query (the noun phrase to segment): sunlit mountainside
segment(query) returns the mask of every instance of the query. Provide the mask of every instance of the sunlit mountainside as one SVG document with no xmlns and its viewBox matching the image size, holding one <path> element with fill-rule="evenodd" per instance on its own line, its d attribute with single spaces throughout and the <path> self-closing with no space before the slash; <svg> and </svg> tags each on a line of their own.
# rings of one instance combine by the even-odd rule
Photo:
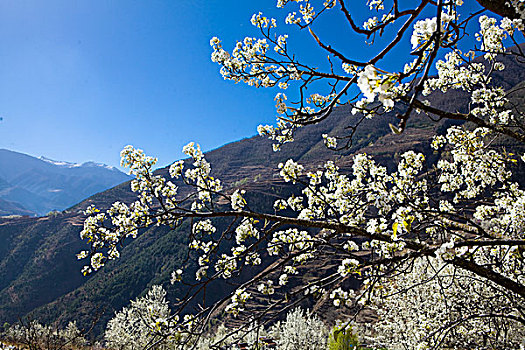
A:
<svg viewBox="0 0 525 350">
<path fill-rule="evenodd" d="M 37 158 L 24 154 L 0 148 L 0 216 L 13 215 L 44 215 L 53 210 L 63 210 L 94 194 L 112 187 L 129 179 L 127 175 L 115 168 L 92 162 L 80 164 L 51 160 L 44 157 Z"/>
</svg>

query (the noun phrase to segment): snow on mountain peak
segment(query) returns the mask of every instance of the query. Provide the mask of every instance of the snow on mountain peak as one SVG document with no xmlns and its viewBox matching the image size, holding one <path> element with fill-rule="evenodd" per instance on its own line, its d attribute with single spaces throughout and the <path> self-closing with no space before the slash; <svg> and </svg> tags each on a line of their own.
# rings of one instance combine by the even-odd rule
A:
<svg viewBox="0 0 525 350">
<path fill-rule="evenodd" d="M 58 161 L 42 156 L 41 155 L 38 159 L 54 165 L 67 168 L 88 167 L 99 167 L 104 168 L 110 170 L 117 170 L 115 167 L 107 165 L 102 163 L 98 163 L 91 161 L 86 162 L 82 163 L 75 163 L 64 161 Z"/>
<path fill-rule="evenodd" d="M 41 157 L 37 158 L 48 163 L 58 166 L 70 168 L 77 167 L 81 166 L 81 164 L 68 162 L 64 161 L 59 161 L 53 160 L 49 158 L 43 156 L 39 156 Z"/>
</svg>

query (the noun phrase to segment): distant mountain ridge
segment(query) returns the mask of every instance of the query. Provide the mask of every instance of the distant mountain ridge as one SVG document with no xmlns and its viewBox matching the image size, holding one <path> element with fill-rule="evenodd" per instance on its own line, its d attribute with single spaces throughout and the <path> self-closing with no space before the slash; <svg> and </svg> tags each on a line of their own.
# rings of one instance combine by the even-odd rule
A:
<svg viewBox="0 0 525 350">
<path fill-rule="evenodd" d="M 43 156 L 39 156 L 38 159 L 54 165 L 67 168 L 88 167 L 99 167 L 114 171 L 120 172 L 116 167 L 107 165 L 102 163 L 98 163 L 91 161 L 86 162 L 82 163 L 75 163 L 64 161 L 60 161 L 54 160 Z"/>
<path fill-rule="evenodd" d="M 25 154 L 4 149 L 0 149 L 0 216 L 13 215 L 43 215 L 54 210 L 63 210 L 94 194 L 108 189 L 130 179 L 127 175 L 114 167 L 94 162 L 88 162 L 80 164 L 54 160 L 44 157 L 37 158 Z"/>
</svg>

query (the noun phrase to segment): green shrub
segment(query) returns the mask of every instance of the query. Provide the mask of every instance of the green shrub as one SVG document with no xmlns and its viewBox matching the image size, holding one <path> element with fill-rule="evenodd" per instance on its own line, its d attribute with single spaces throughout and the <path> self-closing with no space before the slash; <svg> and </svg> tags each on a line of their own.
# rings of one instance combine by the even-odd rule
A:
<svg viewBox="0 0 525 350">
<path fill-rule="evenodd" d="M 357 335 L 353 331 L 351 327 L 347 327 L 335 325 L 330 335 L 328 341 L 328 350 L 355 350 L 359 349 L 359 343 Z"/>
</svg>

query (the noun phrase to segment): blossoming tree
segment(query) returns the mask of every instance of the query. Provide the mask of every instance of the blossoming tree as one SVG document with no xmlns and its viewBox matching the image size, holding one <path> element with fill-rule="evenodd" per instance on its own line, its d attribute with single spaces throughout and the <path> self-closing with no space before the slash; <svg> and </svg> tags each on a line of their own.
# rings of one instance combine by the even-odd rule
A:
<svg viewBox="0 0 525 350">
<path fill-rule="evenodd" d="M 402 139 L 408 123 L 417 112 L 435 123 L 445 120 L 457 121 L 444 133 L 427 140 L 441 158 L 430 168 L 425 155 L 410 150 L 402 154 L 393 172 L 364 153 L 354 155 L 352 169 L 340 169 L 333 161 L 325 162 L 323 170 L 306 171 L 304 166 L 291 160 L 278 165 L 280 177 L 297 188 L 294 196 L 277 200 L 271 212 L 252 211 L 246 191 L 225 186 L 213 173 L 198 145 L 191 143 L 183 149 L 192 162 L 177 161 L 169 169 L 170 180 L 152 172 L 156 159 L 128 145 L 122 152 L 122 162 L 136 178 L 130 186 L 138 195 L 137 201 L 129 205 L 118 202 L 104 212 L 90 206 L 81 236 L 91 247 L 78 257 L 90 259 L 83 273 L 97 271 L 109 260 L 118 258 L 123 241 L 137 236 L 142 228 L 154 225 L 178 226 L 190 219 L 189 248 L 197 253 L 199 269 L 191 276 L 181 268 L 173 272 L 172 283 L 194 281 L 194 293 L 189 293 L 158 329 L 183 343 L 203 331 L 210 314 L 223 305 L 226 312 L 239 317 L 248 312 L 253 318 L 262 317 L 269 309 L 288 309 L 305 295 L 332 300 L 333 304 L 358 314 L 363 308 L 375 308 L 378 319 L 370 332 L 361 326 L 366 341 L 390 348 L 486 347 L 495 348 L 518 348 L 525 337 L 525 192 L 511 172 L 525 157 L 510 153 L 493 141 L 504 137 L 519 145 L 525 144 L 525 131 L 520 107 L 510 103 L 512 93 L 493 83 L 492 75 L 505 69 L 502 57 L 525 58 L 522 48 L 524 1 L 478 0 L 479 12 L 463 11 L 463 0 L 370 0 L 366 3 L 341 0 L 278 0 L 285 24 L 310 32 L 312 43 L 328 53 L 327 71 L 301 62 L 300 55 L 290 51 L 287 35 L 279 31 L 278 20 L 256 13 L 250 21 L 260 30 L 260 37 L 240 40 L 229 53 L 218 38 L 211 39 L 212 61 L 219 63 L 223 78 L 259 87 L 280 89 L 275 98 L 278 116 L 275 126 L 259 126 L 259 133 L 274 140 L 274 150 L 293 140 L 296 129 L 328 119 L 337 106 L 352 106 L 349 110 L 358 117 L 353 132 L 365 118 L 380 118 L 396 109 L 398 122 L 389 126 Z M 344 17 L 351 32 L 364 37 L 376 52 L 364 61 L 336 49 L 328 40 L 316 34 L 316 22 L 329 15 Z M 218 302 L 191 313 L 184 307 L 213 280 L 236 278 L 246 266 L 265 265 L 263 272 L 242 281 L 236 291 Z M 338 268 L 293 289 L 285 288 L 306 263 L 336 261 Z M 431 104 L 425 96 L 456 89 L 469 95 L 470 102 L 464 113 Z M 396 70 L 388 70 L 390 57 L 409 40 L 411 47 L 410 58 Z M 323 135 L 327 147 L 337 149 L 350 146 L 354 132 L 346 135 Z M 260 314 L 246 307 L 255 294 L 266 295 L 268 302 Z M 372 14 L 363 24 L 357 23 L 353 10 L 365 6 Z M 343 286 L 350 277 L 363 280 L 359 292 Z M 215 218 L 230 219 L 230 226 L 218 229 Z"/>
</svg>

